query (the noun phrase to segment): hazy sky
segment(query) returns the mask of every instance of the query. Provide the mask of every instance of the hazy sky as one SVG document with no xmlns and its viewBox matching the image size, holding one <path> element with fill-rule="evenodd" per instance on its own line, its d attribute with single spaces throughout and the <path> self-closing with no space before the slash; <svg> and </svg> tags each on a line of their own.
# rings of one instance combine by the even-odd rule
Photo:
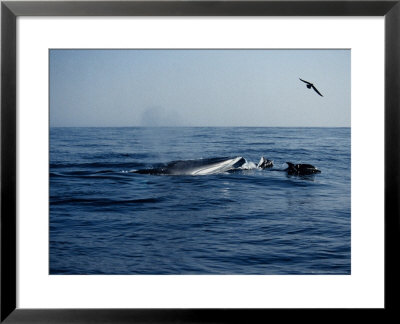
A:
<svg viewBox="0 0 400 324">
<path fill-rule="evenodd" d="M 50 50 L 50 126 L 284 126 L 349 127 L 351 114 L 350 101 L 350 50 Z M 315 91 L 309 90 L 299 78 L 312 82 L 325 97 L 320 97 Z"/>
</svg>

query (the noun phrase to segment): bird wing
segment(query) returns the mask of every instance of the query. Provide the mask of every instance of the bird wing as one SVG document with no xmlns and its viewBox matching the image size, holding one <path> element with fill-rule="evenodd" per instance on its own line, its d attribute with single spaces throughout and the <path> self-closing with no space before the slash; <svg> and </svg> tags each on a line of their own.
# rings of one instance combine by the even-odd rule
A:
<svg viewBox="0 0 400 324">
<path fill-rule="evenodd" d="M 305 83 L 312 85 L 313 84 L 309 82 L 301 79 L 302 78 L 298 78 Z"/>
<path fill-rule="evenodd" d="M 316 87 L 312 85 L 312 87 L 319 95 L 323 97 L 323 95 L 315 88 Z"/>
</svg>

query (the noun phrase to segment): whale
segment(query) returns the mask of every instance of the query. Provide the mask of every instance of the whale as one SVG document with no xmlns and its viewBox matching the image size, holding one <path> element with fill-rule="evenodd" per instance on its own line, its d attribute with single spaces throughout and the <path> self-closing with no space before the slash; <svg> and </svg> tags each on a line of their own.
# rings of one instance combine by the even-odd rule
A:
<svg viewBox="0 0 400 324">
<path fill-rule="evenodd" d="M 203 159 L 193 160 L 183 160 L 173 161 L 154 168 L 132 171 L 135 173 L 143 174 L 162 175 L 206 175 L 222 173 L 237 169 L 238 169 L 248 162 L 241 156 L 232 158 L 224 157 Z"/>
<path fill-rule="evenodd" d="M 314 166 L 310 164 L 295 164 L 290 162 L 286 162 L 288 166 L 288 168 L 284 170 L 289 174 L 296 175 L 308 175 L 312 174 L 321 173 L 321 171 Z"/>
</svg>

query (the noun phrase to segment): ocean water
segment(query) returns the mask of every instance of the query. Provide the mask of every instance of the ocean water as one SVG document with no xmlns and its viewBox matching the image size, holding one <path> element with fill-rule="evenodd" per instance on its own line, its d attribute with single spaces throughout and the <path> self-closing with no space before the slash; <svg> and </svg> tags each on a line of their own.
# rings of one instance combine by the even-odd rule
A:
<svg viewBox="0 0 400 324">
<path fill-rule="evenodd" d="M 351 185 L 350 128 L 272 128 L 218 127 L 132 128 L 50 128 L 50 225 L 49 232 L 50 274 L 258 274 L 263 275 L 336 274 L 347 275 L 351 273 Z M 257 164 L 261 156 L 274 160 L 274 168 L 264 170 L 254 169 L 206 175 L 164 175 L 138 174 L 130 171 L 152 168 L 172 161 L 239 156 Z M 287 161 L 297 163 L 309 163 L 321 170 L 320 174 L 306 176 L 288 175 L 285 171 Z"/>
</svg>

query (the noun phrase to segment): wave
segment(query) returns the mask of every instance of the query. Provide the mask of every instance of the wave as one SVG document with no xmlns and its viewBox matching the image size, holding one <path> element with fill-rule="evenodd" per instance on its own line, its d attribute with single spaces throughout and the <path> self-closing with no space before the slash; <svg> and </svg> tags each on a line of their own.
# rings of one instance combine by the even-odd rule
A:
<svg viewBox="0 0 400 324">
<path fill-rule="evenodd" d="M 130 199 L 122 199 L 118 200 L 116 199 L 94 198 L 56 198 L 58 199 L 50 198 L 50 205 L 71 204 L 80 204 L 87 205 L 102 206 L 106 206 L 113 205 L 111 206 L 120 205 L 142 204 L 149 203 L 157 203 L 163 201 L 163 198 L 158 198 L 150 197 L 152 198 Z"/>
<path fill-rule="evenodd" d="M 143 166 L 143 163 L 133 162 L 101 162 L 95 161 L 97 162 L 86 162 L 78 163 L 76 162 L 72 163 L 58 162 L 54 162 L 50 163 L 50 169 L 54 169 L 75 168 L 81 168 L 79 169 L 88 168 L 101 168 L 108 169 L 117 168 L 128 169 L 132 169 Z"/>
</svg>

